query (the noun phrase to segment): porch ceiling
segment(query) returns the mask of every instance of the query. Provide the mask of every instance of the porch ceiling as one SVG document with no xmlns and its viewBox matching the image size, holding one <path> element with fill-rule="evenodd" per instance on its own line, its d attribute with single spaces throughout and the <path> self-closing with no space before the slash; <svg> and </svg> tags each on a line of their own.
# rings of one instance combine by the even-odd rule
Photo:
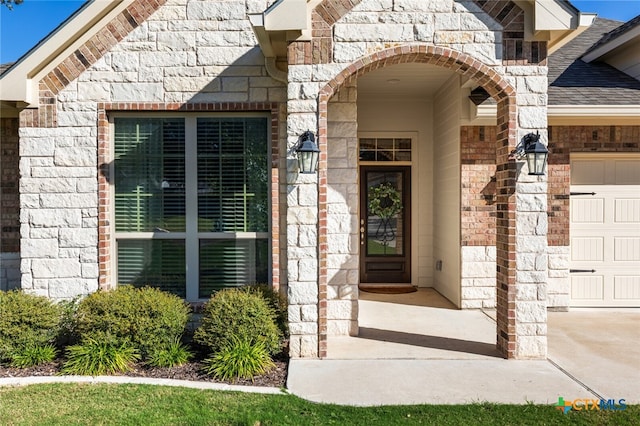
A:
<svg viewBox="0 0 640 426">
<path fill-rule="evenodd" d="M 407 63 L 390 66 L 373 71 L 358 78 L 357 84 L 359 97 L 410 98 L 431 98 L 439 89 L 454 73 L 449 70 L 431 65 L 416 63 Z"/>
</svg>

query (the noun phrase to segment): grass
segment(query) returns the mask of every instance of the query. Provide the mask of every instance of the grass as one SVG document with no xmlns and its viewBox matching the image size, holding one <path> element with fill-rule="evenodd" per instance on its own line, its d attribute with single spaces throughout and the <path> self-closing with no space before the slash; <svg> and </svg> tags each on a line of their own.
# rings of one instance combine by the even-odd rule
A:
<svg viewBox="0 0 640 426">
<path fill-rule="evenodd" d="M 451 406 L 435 405 L 394 406 L 364 408 L 309 403 L 291 395 L 265 395 L 143 385 L 84 384 L 45 384 L 13 388 L 0 388 L 0 425 L 71 425 L 75 424 L 126 425 L 276 425 L 410 425 L 414 424 L 453 425 L 640 425 L 640 406 L 630 406 L 625 411 L 571 412 L 565 416 L 550 405 L 506 405 L 484 404 Z"/>
</svg>

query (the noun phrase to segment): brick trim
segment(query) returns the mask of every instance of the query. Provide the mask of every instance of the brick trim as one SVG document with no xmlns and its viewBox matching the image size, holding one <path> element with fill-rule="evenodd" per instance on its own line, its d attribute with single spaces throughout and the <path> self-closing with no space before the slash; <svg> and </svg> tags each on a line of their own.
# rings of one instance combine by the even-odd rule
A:
<svg viewBox="0 0 640 426">
<path fill-rule="evenodd" d="M 99 212 L 98 223 L 99 281 L 99 289 L 109 289 L 113 287 L 113 277 L 114 273 L 111 269 L 112 251 L 112 240 L 110 219 L 112 214 L 112 201 L 110 195 L 110 185 L 107 178 L 107 168 L 110 160 L 111 144 L 108 114 L 114 112 L 244 112 L 270 112 L 271 116 L 271 231 L 272 285 L 274 289 L 278 290 L 280 286 L 280 228 L 279 224 L 281 215 L 280 208 L 279 171 L 279 114 L 280 104 L 267 102 L 233 103 L 191 103 L 187 104 L 173 103 L 98 103 L 98 112 L 98 187 Z"/>
<path fill-rule="evenodd" d="M 39 81 L 39 101 L 37 110 L 32 109 L 23 111 L 21 115 L 21 127 L 57 127 L 56 104 L 56 97 L 58 93 L 96 62 L 114 46 L 122 40 L 164 4 L 168 0 L 136 0 L 115 17 L 93 36 L 46 75 Z"/>
<path fill-rule="evenodd" d="M 493 19 L 502 26 L 503 65 L 546 64 L 547 52 L 547 41 L 524 41 L 524 31 L 525 13 L 515 2 L 504 0 L 473 0 L 477 5 Z M 291 43 L 289 53 L 289 65 L 332 63 L 333 41 L 331 29 L 336 22 L 348 13 L 362 1 L 360 0 L 324 0 L 312 11 L 312 39 L 308 41 Z"/>
<path fill-rule="evenodd" d="M 318 353 L 321 358 L 327 357 L 327 256 L 328 252 L 327 237 L 327 184 L 328 102 L 335 93 L 352 79 L 377 69 L 396 64 L 412 62 L 437 65 L 473 79 L 485 89 L 498 103 L 494 151 L 496 165 L 496 203 L 497 289 L 497 347 L 506 358 L 514 358 L 516 347 L 515 306 L 516 262 L 515 258 L 516 216 L 515 188 L 516 184 L 516 163 L 508 158 L 516 145 L 517 129 L 517 111 L 515 89 L 495 70 L 470 56 L 447 48 L 423 45 L 406 45 L 376 52 L 349 65 L 321 89 L 318 96 L 318 144 L 321 151 L 318 168 L 318 263 L 319 267 L 318 284 L 319 297 L 318 320 Z"/>
<path fill-rule="evenodd" d="M 1 209 L 0 214 L 0 230 L 1 234 L 0 243 L 0 253 L 16 253 L 20 252 L 20 235 L 19 180 L 19 148 L 18 117 L 6 118 L 2 117 L 0 121 L 0 202 Z"/>
</svg>

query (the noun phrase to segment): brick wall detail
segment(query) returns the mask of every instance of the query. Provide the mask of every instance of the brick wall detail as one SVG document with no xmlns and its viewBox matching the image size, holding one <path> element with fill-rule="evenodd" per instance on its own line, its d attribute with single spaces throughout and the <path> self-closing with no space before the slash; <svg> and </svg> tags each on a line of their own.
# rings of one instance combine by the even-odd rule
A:
<svg viewBox="0 0 640 426">
<path fill-rule="evenodd" d="M 18 118 L 2 117 L 0 121 L 0 291 L 20 287 L 20 232 L 19 209 L 19 143 L 18 128 L 19 122 Z"/>
<path fill-rule="evenodd" d="M 0 253 L 16 253 L 20 251 L 19 195 L 19 153 L 18 118 L 0 118 L 0 208 L 1 206 L 0 221 L 1 234 L 0 243 Z"/>
</svg>

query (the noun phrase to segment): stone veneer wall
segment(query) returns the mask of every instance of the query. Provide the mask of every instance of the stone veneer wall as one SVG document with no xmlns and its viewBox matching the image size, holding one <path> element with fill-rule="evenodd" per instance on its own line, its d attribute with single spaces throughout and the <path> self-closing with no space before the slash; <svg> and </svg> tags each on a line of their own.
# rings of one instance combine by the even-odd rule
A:
<svg viewBox="0 0 640 426">
<path fill-rule="evenodd" d="M 347 83 L 329 102 L 327 119 L 328 135 L 327 215 L 327 318 L 328 334 L 349 335 L 357 335 L 359 265 L 358 168 L 357 111 L 357 89 L 355 83 Z"/>
<path fill-rule="evenodd" d="M 19 183 L 19 170 L 18 166 L 19 156 L 18 118 L 2 117 L 0 121 L 0 243 L 0 291 L 18 288 L 20 283 L 20 265 L 19 254 L 20 248 L 19 195 L 18 191 Z"/>
<path fill-rule="evenodd" d="M 107 248 L 111 241 L 99 240 L 99 224 L 109 224 L 108 206 L 99 204 L 99 169 L 104 165 L 98 163 L 98 141 L 106 135 L 98 135 L 99 105 L 108 105 L 115 110 L 146 110 L 148 105 L 155 105 L 151 110 L 190 110 L 182 104 L 211 104 L 202 110 L 227 111 L 269 111 L 269 104 L 281 104 L 287 98 L 285 85 L 270 78 L 264 67 L 264 59 L 256 43 L 246 13 L 261 13 L 267 6 L 267 1 L 237 0 L 224 2 L 175 0 L 137 0 L 129 11 L 131 19 L 117 17 L 108 28 L 109 33 L 89 42 L 75 53 L 70 64 L 77 62 L 79 52 L 87 60 L 86 50 L 95 53 L 89 66 L 70 69 L 66 64 L 53 71 L 50 77 L 60 76 L 62 86 L 52 100 L 53 110 L 41 107 L 42 111 L 27 110 L 22 115 L 20 158 L 21 185 L 20 191 L 22 253 L 22 289 L 56 299 L 70 298 L 98 290 L 100 275 L 109 272 L 103 263 L 111 261 Z M 275 125 L 278 130 L 271 138 L 277 148 L 285 131 L 284 108 L 280 108 Z M 273 231 L 279 233 L 280 207 L 273 210 Z M 274 159 L 274 177 L 278 178 L 278 167 L 284 167 L 284 160 Z M 278 261 L 279 247 L 273 257 L 277 268 L 285 268 Z M 108 146 L 99 146 L 103 156 L 110 151 Z M 108 191 L 106 182 L 100 181 L 100 191 Z M 287 189 L 275 187 L 275 194 L 284 194 Z M 279 276 L 279 269 L 274 272 L 274 278 Z"/>
</svg>

